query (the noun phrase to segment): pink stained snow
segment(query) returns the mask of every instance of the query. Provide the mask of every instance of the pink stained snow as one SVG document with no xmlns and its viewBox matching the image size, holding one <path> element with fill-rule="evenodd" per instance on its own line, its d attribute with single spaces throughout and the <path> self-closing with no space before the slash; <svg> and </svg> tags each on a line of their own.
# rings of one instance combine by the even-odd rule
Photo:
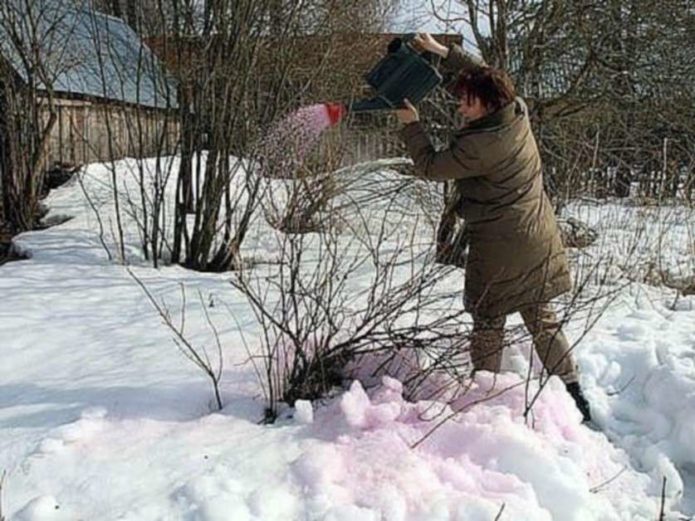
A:
<svg viewBox="0 0 695 521">
<path fill-rule="evenodd" d="M 582 426 L 580 416 L 559 381 L 552 381 L 535 406 L 533 419 L 528 426 L 523 421 L 525 389 L 517 375 L 503 373 L 494 380 L 491 374 L 480 374 L 472 388 L 455 406 L 466 410 L 432 432 L 416 449 L 411 447 L 430 432 L 434 423 L 426 420 L 452 410 L 430 402 L 411 403 L 403 399 L 401 383 L 387 376 L 370 397 L 357 381 L 338 401 L 318 411 L 308 434 L 330 442 L 308 449 L 293 465 L 294 475 L 306 491 L 309 502 L 325 503 L 329 519 L 391 519 L 398 520 L 463 519 L 470 521 L 494 519 L 503 504 L 509 519 L 544 520 L 570 520 L 598 519 L 602 509 L 611 510 L 602 498 L 589 490 L 621 472 L 623 464 L 606 439 Z M 642 494 L 649 480 L 631 476 L 618 485 Z M 493 397 L 467 409 L 466 403 L 481 402 L 487 396 Z M 510 388 L 496 397 L 497 391 Z M 385 517 L 375 517 L 378 511 Z"/>
<path fill-rule="evenodd" d="M 321 135 L 332 123 L 326 104 L 315 104 L 300 108 L 286 116 L 273 126 L 263 140 L 259 151 L 263 174 L 272 178 L 294 178 L 309 152 L 317 145 Z"/>
</svg>

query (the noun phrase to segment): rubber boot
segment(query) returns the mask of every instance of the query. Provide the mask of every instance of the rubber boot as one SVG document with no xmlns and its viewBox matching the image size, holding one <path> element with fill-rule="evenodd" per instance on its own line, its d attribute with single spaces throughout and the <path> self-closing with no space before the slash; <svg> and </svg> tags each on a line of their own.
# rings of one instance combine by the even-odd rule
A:
<svg viewBox="0 0 695 521">
<path fill-rule="evenodd" d="M 572 383 L 566 384 L 566 388 L 568 392 L 572 397 L 577 407 L 581 413 L 583 417 L 583 422 L 586 423 L 591 422 L 591 417 L 590 408 L 589 404 L 584 395 L 577 381 Z"/>
</svg>

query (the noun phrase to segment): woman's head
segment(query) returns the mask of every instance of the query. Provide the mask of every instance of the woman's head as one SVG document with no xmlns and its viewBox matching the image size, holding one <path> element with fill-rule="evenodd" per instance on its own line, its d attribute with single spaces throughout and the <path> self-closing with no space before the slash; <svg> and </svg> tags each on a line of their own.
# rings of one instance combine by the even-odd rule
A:
<svg viewBox="0 0 695 521">
<path fill-rule="evenodd" d="M 465 71 L 460 74 L 453 88 L 453 93 L 459 100 L 459 111 L 467 120 L 471 121 L 495 112 L 515 99 L 516 95 L 514 84 L 504 70 L 488 67 L 479 67 L 474 69 Z"/>
</svg>

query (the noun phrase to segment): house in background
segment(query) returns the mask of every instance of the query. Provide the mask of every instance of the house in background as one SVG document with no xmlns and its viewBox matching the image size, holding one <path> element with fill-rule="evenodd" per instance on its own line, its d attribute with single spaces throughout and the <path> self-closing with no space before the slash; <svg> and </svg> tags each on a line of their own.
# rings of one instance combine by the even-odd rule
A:
<svg viewBox="0 0 695 521">
<path fill-rule="evenodd" d="M 35 84 L 45 122 L 49 119 L 48 100 L 52 96 L 57 119 L 50 132 L 47 165 L 58 163 L 73 165 L 132 156 L 139 157 L 172 152 L 177 145 L 178 133 L 176 88 L 165 72 L 159 60 L 128 25 L 120 19 L 89 9 L 76 7 L 75 3 L 62 0 L 2 0 L 5 4 L 0 9 L 0 69 L 4 73 L 4 81 L 13 81 L 20 85 Z"/>
</svg>

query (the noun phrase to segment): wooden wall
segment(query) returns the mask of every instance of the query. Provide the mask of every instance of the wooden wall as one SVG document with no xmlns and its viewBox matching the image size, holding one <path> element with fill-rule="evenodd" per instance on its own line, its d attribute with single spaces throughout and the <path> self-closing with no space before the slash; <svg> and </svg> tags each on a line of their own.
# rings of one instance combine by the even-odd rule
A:
<svg viewBox="0 0 695 521">
<path fill-rule="evenodd" d="M 60 163 L 75 165 L 119 159 L 125 157 L 146 157 L 171 154 L 176 150 L 179 137 L 179 125 L 176 113 L 137 107 L 81 100 L 58 99 L 56 108 L 58 119 L 51 132 L 49 148 L 49 164 Z M 47 109 L 44 114 L 44 118 L 48 118 Z"/>
</svg>

